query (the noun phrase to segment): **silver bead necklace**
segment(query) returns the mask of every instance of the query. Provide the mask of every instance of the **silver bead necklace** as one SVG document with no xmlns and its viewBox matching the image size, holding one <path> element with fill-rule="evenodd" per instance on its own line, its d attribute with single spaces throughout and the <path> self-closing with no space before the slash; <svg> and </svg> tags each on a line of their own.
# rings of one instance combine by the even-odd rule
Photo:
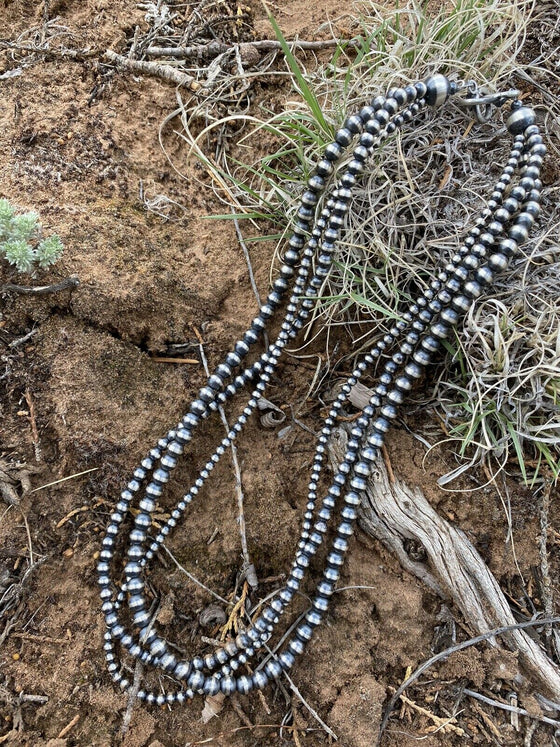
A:
<svg viewBox="0 0 560 747">
<path fill-rule="evenodd" d="M 473 81 L 456 83 L 437 73 L 424 82 L 391 89 L 345 121 L 316 167 L 301 198 L 294 227 L 277 279 L 250 327 L 214 371 L 175 429 L 170 430 L 139 464 L 116 506 L 104 535 L 97 570 L 105 624 L 104 649 L 110 675 L 123 691 L 131 687 L 120 660 L 124 654 L 171 675 L 178 683 L 176 689 L 164 694 L 146 689 L 138 690 L 137 698 L 151 704 L 181 703 L 197 694 L 216 695 L 260 689 L 294 666 L 323 620 L 341 572 L 371 467 L 399 406 L 451 332 L 485 288 L 517 252 L 539 212 L 541 164 L 546 151 L 533 110 L 520 102 L 516 90 L 482 96 Z M 231 642 L 206 655 L 183 661 L 170 651 L 148 611 L 144 575 L 149 564 L 199 492 L 224 453 L 240 433 L 265 392 L 285 346 L 295 338 L 308 319 L 319 290 L 332 265 L 333 255 L 355 186 L 373 151 L 400 127 L 413 122 L 427 107 L 437 109 L 451 99 L 474 110 L 478 121 L 485 121 L 496 107 L 511 101 L 506 125 L 513 138 L 509 159 L 483 210 L 450 262 L 434 276 L 426 290 L 402 314 L 387 334 L 361 358 L 331 408 L 317 440 L 299 543 L 285 585 L 266 605 L 255 620 Z M 200 423 L 244 390 L 251 392 L 243 411 L 155 536 L 150 535 L 155 507 L 172 472 Z M 353 425 L 344 458 L 324 496 L 318 501 L 319 482 L 324 469 L 328 441 L 352 388 L 386 350 L 395 351 L 387 358 L 371 399 Z M 266 645 L 301 584 L 318 549 L 328 542 L 327 532 L 332 538 L 310 608 L 279 651 L 264 662 L 259 650 Z M 250 365 L 243 363 L 288 295 L 277 340 Z M 115 578 L 115 543 L 127 518 L 131 520 L 123 579 Z M 352 142 L 357 141 L 349 162 L 337 172 L 336 165 Z M 321 194 L 329 195 L 319 212 L 317 206 Z"/>
</svg>

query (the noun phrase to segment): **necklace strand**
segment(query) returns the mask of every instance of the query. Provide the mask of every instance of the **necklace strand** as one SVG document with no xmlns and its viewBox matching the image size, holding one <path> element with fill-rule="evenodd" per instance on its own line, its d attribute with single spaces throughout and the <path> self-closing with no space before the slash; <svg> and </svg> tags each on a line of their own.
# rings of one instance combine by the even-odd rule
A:
<svg viewBox="0 0 560 747">
<path fill-rule="evenodd" d="M 185 701 L 197 694 L 244 693 L 261 688 L 294 665 L 325 616 L 343 564 L 372 465 L 399 406 L 449 334 L 496 275 L 505 269 L 525 239 L 538 213 L 541 188 L 540 169 L 546 150 L 535 120 L 534 111 L 514 98 L 506 125 L 514 140 L 506 165 L 486 205 L 451 261 L 436 275 L 385 336 L 365 354 L 343 386 L 324 421 L 315 450 L 300 538 L 286 584 L 266 605 L 253 623 L 234 640 L 208 655 L 184 661 L 172 653 L 151 618 L 145 594 L 144 571 L 203 486 L 219 460 L 240 433 L 264 393 L 285 346 L 295 338 L 308 319 L 320 289 L 331 268 L 335 249 L 356 183 L 375 149 L 399 128 L 414 121 L 426 107 L 438 108 L 473 84 L 454 83 L 438 73 L 425 81 L 390 90 L 345 120 L 308 181 L 278 277 L 250 327 L 214 371 L 176 428 L 169 431 L 140 463 L 119 499 L 104 535 L 97 570 L 105 624 L 104 647 L 109 673 L 122 690 L 132 687 L 121 665 L 121 651 L 170 675 L 182 684 L 167 694 L 144 689 L 137 692 L 138 699 L 157 705 Z M 154 538 L 148 537 L 156 505 L 172 472 L 200 423 L 249 386 L 251 392 L 245 407 Z M 346 453 L 319 506 L 316 502 L 329 439 L 353 386 L 387 349 L 396 347 L 383 367 L 372 397 L 351 430 Z M 332 523 L 336 526 L 310 609 L 285 641 L 281 652 L 259 662 L 258 651 L 266 645 L 289 604 L 299 589 L 312 559 L 325 542 Z M 277 340 L 253 364 L 242 367 L 247 355 L 260 338 L 290 289 L 292 285 Z M 139 503 L 128 538 L 123 582 L 115 585 L 111 578 L 116 540 L 135 501 Z M 469 100 L 479 108 L 493 102 L 501 105 L 516 92 Z M 336 166 L 354 140 L 358 140 L 349 160 L 336 174 Z M 239 675 L 237 671 L 250 661 L 252 673 Z M 317 205 L 325 192 L 324 204 L 317 216 Z M 518 182 L 510 188 L 514 175 Z"/>
</svg>

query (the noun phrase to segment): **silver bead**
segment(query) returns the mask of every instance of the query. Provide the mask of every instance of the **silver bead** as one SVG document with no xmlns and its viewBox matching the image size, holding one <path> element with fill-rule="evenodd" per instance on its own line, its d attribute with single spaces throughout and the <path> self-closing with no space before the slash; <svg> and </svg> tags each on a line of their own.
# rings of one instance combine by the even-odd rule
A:
<svg viewBox="0 0 560 747">
<path fill-rule="evenodd" d="M 495 253 L 490 256 L 488 261 L 489 265 L 493 270 L 498 271 L 502 271 L 506 269 L 508 264 L 507 257 L 503 254 L 499 253 Z"/>
<path fill-rule="evenodd" d="M 506 125 L 510 133 L 515 134 L 524 132 L 529 126 L 534 124 L 536 120 L 535 112 L 530 107 L 520 107 L 514 110 L 513 110 L 507 120 Z"/>
<path fill-rule="evenodd" d="M 450 93 L 450 81 L 444 76 L 440 74 L 436 74 L 426 81 L 426 101 L 429 106 L 438 107 L 445 103 Z"/>
</svg>

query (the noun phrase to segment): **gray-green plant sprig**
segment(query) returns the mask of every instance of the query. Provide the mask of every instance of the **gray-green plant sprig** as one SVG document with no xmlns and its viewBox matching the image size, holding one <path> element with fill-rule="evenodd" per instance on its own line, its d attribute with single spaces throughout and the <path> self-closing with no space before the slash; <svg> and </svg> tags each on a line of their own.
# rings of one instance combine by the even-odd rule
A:
<svg viewBox="0 0 560 747">
<path fill-rule="evenodd" d="M 63 244 L 59 236 L 55 234 L 41 240 L 42 229 L 37 212 L 18 213 L 9 200 L 2 198 L 0 202 L 0 256 L 22 273 L 33 273 L 38 265 L 42 270 L 55 263 L 63 252 Z"/>
</svg>

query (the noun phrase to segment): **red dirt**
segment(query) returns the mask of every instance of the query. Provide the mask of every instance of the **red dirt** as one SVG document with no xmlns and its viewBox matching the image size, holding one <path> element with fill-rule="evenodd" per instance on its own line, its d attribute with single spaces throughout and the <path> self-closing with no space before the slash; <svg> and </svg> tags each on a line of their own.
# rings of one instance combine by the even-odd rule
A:
<svg viewBox="0 0 560 747">
<path fill-rule="evenodd" d="M 207 742 L 218 745 L 324 745 L 331 740 L 297 698 L 275 687 L 225 704 L 220 714 L 204 726 L 200 721 L 202 701 L 171 709 L 135 708 L 128 733 L 120 735 L 127 697 L 115 690 L 105 668 L 102 650 L 103 624 L 94 573 L 100 535 L 120 489 L 141 457 L 181 416 L 204 379 L 202 365 L 174 365 L 152 360 L 172 343 L 192 343 L 192 357 L 198 358 L 196 330 L 202 333 L 210 366 L 216 364 L 251 321 L 256 306 L 232 224 L 205 221 L 207 215 L 223 211 L 210 191 L 201 190 L 188 166 L 185 180 L 172 170 L 158 143 L 158 126 L 175 105 L 173 88 L 161 81 L 119 73 L 109 77 L 97 62 L 47 58 L 0 82 L 0 193 L 24 208 L 39 210 L 46 232 L 58 232 L 66 244 L 65 255 L 40 281 L 41 285 L 74 274 L 81 280 L 76 291 L 37 297 L 4 294 L 0 323 L 0 357 L 9 372 L 0 397 L 0 457 L 38 465 L 32 488 L 88 470 L 93 472 L 26 495 L 17 508 L 0 507 L 0 569 L 21 580 L 32 552 L 39 564 L 22 585 L 22 597 L 7 616 L 14 624 L 0 653 L 0 744 L 40 747 L 96 746 L 169 747 Z M 340 587 L 363 587 L 339 592 L 331 614 L 293 673 L 294 684 L 346 747 L 365 747 L 374 743 L 384 704 L 406 673 L 430 656 L 441 603 L 378 545 L 361 533 L 354 539 Z M 282 441 L 252 421 L 239 447 L 245 493 L 249 548 L 260 580 L 287 572 L 304 504 L 313 438 L 301 429 Z M 388 446 L 393 468 L 423 488 L 430 500 L 468 532 L 506 589 L 524 605 L 500 500 L 493 489 L 477 494 L 445 493 L 435 486 L 438 477 L 452 467 L 452 457 L 440 448 L 424 463 L 424 448 L 402 429 L 391 436 Z M 168 544 L 178 560 L 221 595 L 231 594 L 241 562 L 232 473 L 225 459 L 204 495 Z M 69 30 L 68 46 L 122 49 L 137 25 L 144 28 L 143 12 L 121 0 L 64 0 L 47 4 L 51 16 Z M 423 708 L 450 713 L 462 685 L 491 688 L 498 697 L 508 694 L 516 668 L 515 656 L 503 652 L 510 670 L 497 669 L 495 652 L 470 649 L 431 672 L 428 684 L 409 693 Z M 201 649 L 198 613 L 210 601 L 164 558 L 150 574 L 154 589 L 164 602 L 161 629 L 188 650 Z M 350 20 L 337 3 L 291 1 L 273 9 L 286 35 L 310 36 L 329 18 L 343 31 Z M 454 732 L 432 734 L 434 724 L 409 706 L 392 719 L 384 745 L 443 745 L 464 743 Z M 527 580 L 538 563 L 536 510 L 524 488 L 512 491 L 516 507 L 515 543 L 520 571 Z M 463 701 L 458 719 L 473 744 L 486 744 L 496 728 L 504 745 L 523 744 L 523 738 L 500 711 L 487 714 Z M 13 39 L 31 27 L 41 29 L 43 7 L 25 0 L 6 1 L 3 8 L 3 37 Z M 313 373 L 293 359 L 269 396 L 281 406 L 303 402 Z M 181 469 L 163 510 L 194 474 L 194 467 L 223 433 L 218 421 L 204 430 L 192 462 Z M 164 194 L 187 208 L 168 223 L 144 208 L 139 185 L 150 195 Z M 259 288 L 266 290 L 272 246 L 253 244 L 252 260 Z M 320 403 L 308 402 L 300 417 L 313 430 L 320 424 Z M 253 2 L 257 34 L 271 35 L 259 5 Z M 279 724 L 291 708 L 297 733 L 259 724 Z M 34 445 L 26 392 L 33 404 L 40 444 Z M 21 692 L 48 697 L 47 703 L 16 703 Z M 4 262 L 0 267 L 1 282 L 21 282 Z M 18 66 L 7 52 L 1 53 L 0 72 Z M 279 579 L 263 583 L 258 593 L 263 597 L 282 583 Z M 36 334 L 16 348 L 7 345 L 33 329 Z M 532 744 L 549 744 L 540 726 Z M 177 142 L 177 158 L 187 163 Z"/>
</svg>

